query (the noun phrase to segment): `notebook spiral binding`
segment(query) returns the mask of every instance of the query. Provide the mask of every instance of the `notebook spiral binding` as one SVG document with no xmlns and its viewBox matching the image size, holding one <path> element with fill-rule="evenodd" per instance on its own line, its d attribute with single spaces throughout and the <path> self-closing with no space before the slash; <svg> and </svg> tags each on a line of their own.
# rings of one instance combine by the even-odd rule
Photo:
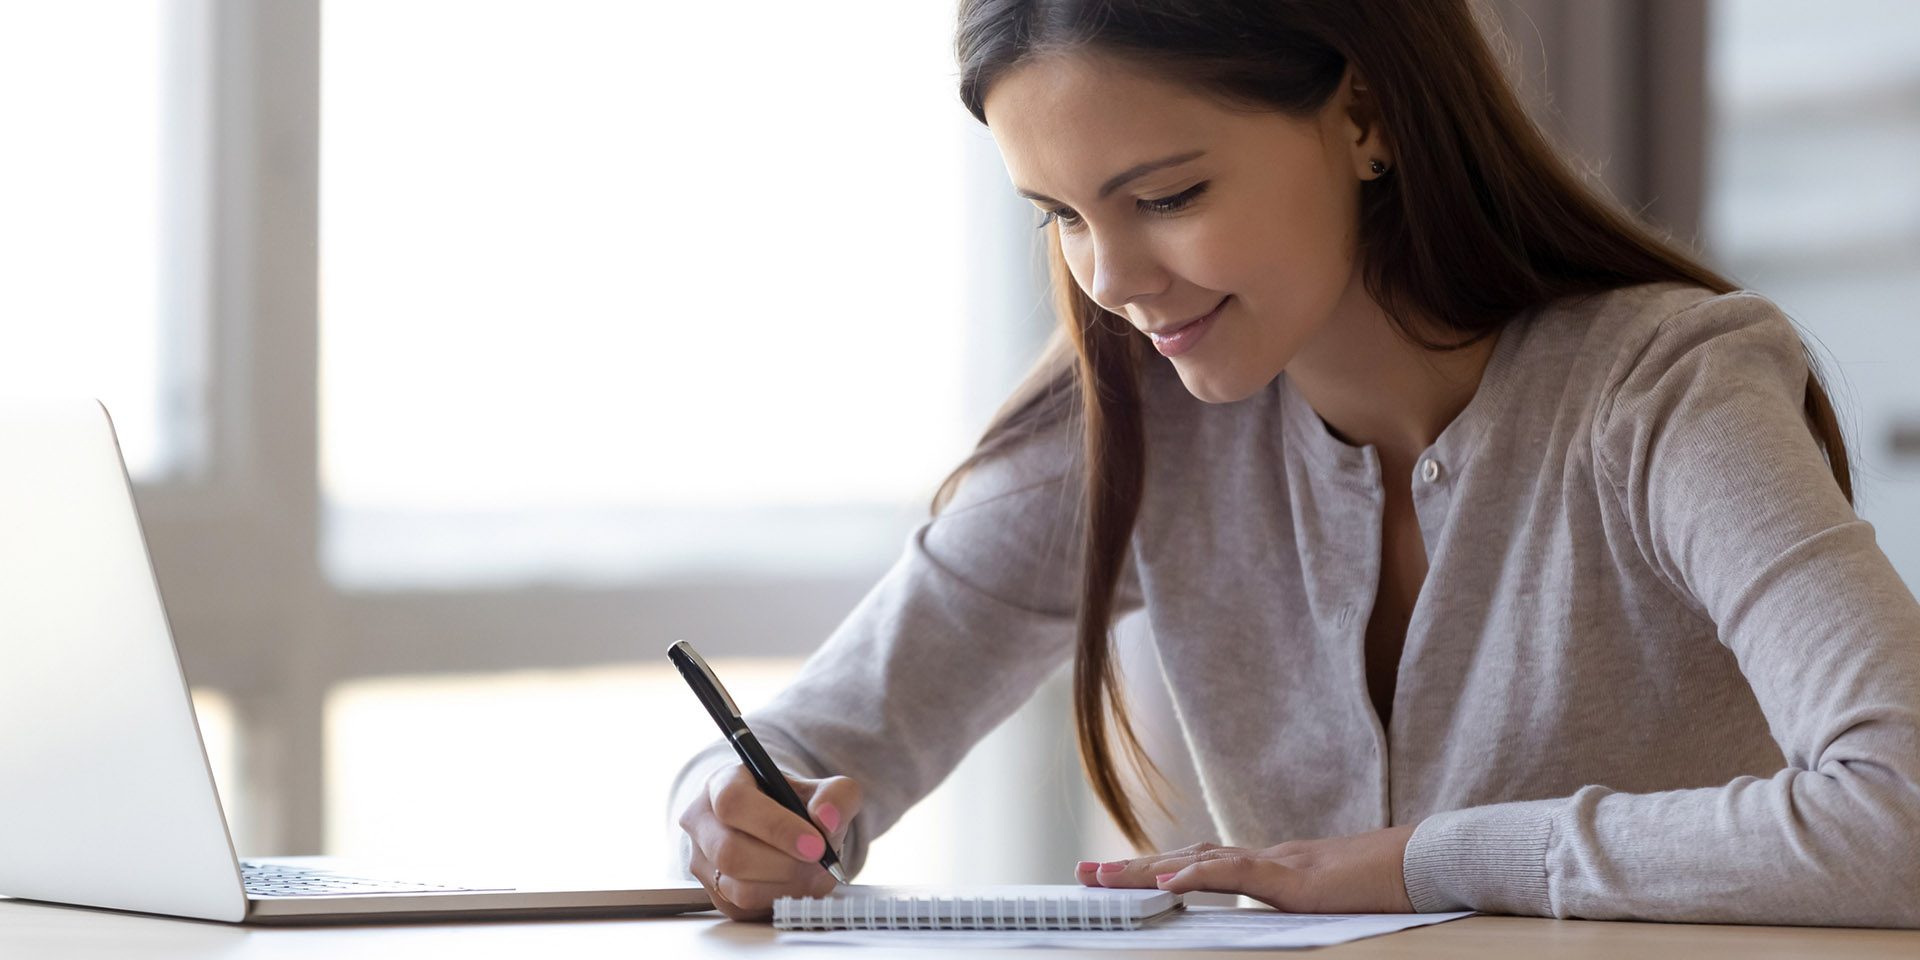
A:
<svg viewBox="0 0 1920 960">
<path fill-rule="evenodd" d="M 1116 913 L 1114 900 L 1106 897 L 1070 896 L 995 897 L 991 896 L 891 896 L 887 897 L 779 898 L 774 904 L 774 927 L 784 930 L 1131 930 L 1143 926 L 1141 916 L 1126 903 Z"/>
</svg>

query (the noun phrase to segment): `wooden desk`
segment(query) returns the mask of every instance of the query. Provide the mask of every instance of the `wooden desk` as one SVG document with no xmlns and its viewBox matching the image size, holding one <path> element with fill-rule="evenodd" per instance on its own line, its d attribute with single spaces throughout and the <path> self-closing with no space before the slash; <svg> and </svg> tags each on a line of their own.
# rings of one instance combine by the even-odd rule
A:
<svg viewBox="0 0 1920 960">
<path fill-rule="evenodd" d="M 891 950 L 781 948 L 769 925 L 733 923 L 712 913 L 665 919 L 410 925 L 341 928 L 259 929 L 0 901 L 0 958 L 94 960 L 133 958 L 251 960 L 255 958 L 350 958 L 368 960 L 456 957 L 467 960 L 540 958 L 646 960 L 786 955 L 831 960 L 844 956 L 881 958 L 901 954 Z M 1675 958 L 1679 960 L 1765 960 L 1769 958 L 1920 958 L 1920 931 L 1623 923 L 1478 916 L 1309 952 L 1312 956 L 1341 960 L 1432 958 L 1483 960 L 1503 958 Z M 1096 955 L 1145 959 L 1175 956 L 1302 957 L 1302 951 L 1244 951 L 1182 954 L 1139 951 L 1020 950 L 998 955 L 1047 960 Z M 972 951 L 921 950 L 904 953 L 911 957 L 969 957 Z"/>
</svg>

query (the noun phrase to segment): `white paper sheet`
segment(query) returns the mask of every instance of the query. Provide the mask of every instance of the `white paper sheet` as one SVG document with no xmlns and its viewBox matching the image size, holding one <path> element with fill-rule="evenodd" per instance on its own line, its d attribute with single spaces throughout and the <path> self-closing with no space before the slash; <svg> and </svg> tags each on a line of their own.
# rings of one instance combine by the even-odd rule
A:
<svg viewBox="0 0 1920 960">
<path fill-rule="evenodd" d="M 1128 931 L 862 931 L 783 931 L 776 939 L 782 944 L 805 945 L 971 948 L 1059 947 L 1115 949 L 1266 949 L 1325 946 L 1470 916 L 1473 912 L 1410 914 L 1313 915 L 1283 913 L 1263 909 L 1192 906 L 1166 914 L 1166 918 L 1141 929 Z"/>
</svg>

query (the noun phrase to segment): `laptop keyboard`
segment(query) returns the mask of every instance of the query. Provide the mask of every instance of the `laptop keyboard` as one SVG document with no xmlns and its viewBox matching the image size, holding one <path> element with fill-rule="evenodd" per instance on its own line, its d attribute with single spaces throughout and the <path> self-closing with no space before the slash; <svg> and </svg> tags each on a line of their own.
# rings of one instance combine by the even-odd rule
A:
<svg viewBox="0 0 1920 960">
<path fill-rule="evenodd" d="M 512 888 L 450 886 L 441 884 L 362 878 L 317 869 L 244 861 L 240 864 L 244 890 L 251 896 L 270 897 L 332 896 L 378 894 L 477 892 L 481 891 L 508 890 Z"/>
</svg>

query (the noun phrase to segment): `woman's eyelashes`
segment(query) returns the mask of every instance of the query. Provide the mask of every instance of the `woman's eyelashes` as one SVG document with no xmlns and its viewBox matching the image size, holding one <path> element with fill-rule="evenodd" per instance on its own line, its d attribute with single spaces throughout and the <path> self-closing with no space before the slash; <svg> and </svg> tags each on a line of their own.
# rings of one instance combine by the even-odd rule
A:
<svg viewBox="0 0 1920 960">
<path fill-rule="evenodd" d="M 1170 214 L 1185 208 L 1206 191 L 1211 182 L 1203 181 L 1180 193 L 1166 198 L 1139 201 L 1138 206 L 1144 212 L 1163 214 Z M 1037 227 L 1041 229 L 1057 221 L 1063 229 L 1080 225 L 1080 218 L 1069 207 L 1047 212 Z"/>
</svg>

